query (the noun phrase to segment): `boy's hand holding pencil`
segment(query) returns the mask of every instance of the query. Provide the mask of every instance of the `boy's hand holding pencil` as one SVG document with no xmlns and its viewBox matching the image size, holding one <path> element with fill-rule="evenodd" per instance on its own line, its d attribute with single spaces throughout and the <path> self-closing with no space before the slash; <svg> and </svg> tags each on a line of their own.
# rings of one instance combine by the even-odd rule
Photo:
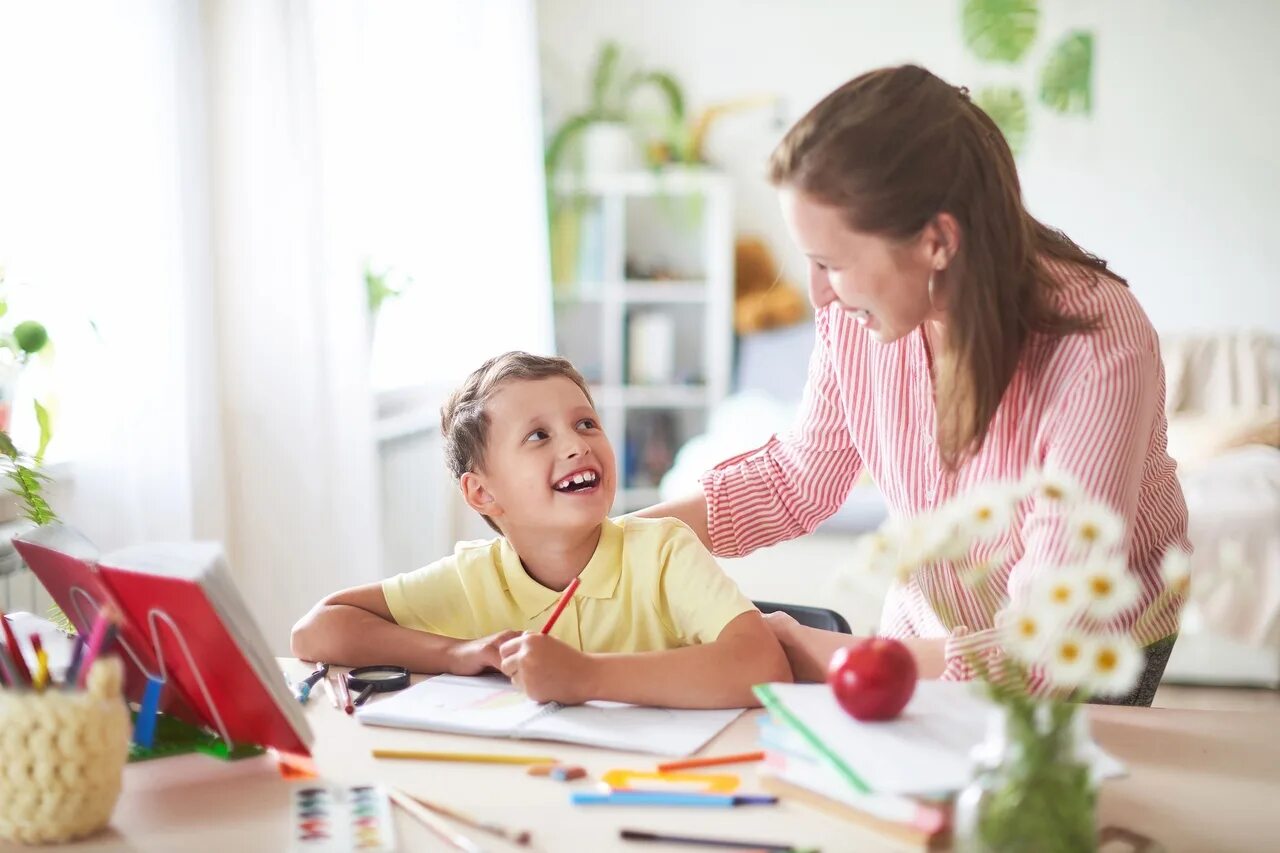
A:
<svg viewBox="0 0 1280 853">
<path fill-rule="evenodd" d="M 538 702 L 554 701 L 563 704 L 581 704 L 591 698 L 588 689 L 592 661 L 590 656 L 553 637 L 539 633 L 519 635 L 501 646 L 501 671 L 512 679 L 514 685 L 520 689 L 531 699 Z"/>
</svg>

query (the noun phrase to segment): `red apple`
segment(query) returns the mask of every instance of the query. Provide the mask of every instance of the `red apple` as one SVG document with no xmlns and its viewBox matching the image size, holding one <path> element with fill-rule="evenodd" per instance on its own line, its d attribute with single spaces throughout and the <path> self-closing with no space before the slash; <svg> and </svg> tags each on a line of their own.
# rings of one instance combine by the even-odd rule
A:
<svg viewBox="0 0 1280 853">
<path fill-rule="evenodd" d="M 913 694 L 917 679 L 917 668 L 912 654 L 904 644 L 893 639 L 875 637 L 862 639 L 835 652 L 828 666 L 828 681 L 839 704 L 854 718 L 862 721 L 887 720 L 896 717 L 907 704 Z"/>
</svg>

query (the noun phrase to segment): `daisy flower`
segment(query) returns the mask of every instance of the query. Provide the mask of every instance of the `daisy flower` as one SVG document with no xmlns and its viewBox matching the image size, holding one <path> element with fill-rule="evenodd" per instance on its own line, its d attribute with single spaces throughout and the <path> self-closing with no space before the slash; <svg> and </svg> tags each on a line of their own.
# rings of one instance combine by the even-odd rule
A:
<svg viewBox="0 0 1280 853">
<path fill-rule="evenodd" d="M 1047 679 L 1053 686 L 1068 690 L 1078 687 L 1089 678 L 1091 662 L 1095 658 L 1094 642 L 1086 635 L 1077 631 L 1065 631 L 1053 637 L 1047 648 L 1043 657 L 1044 672 Z"/>
<path fill-rule="evenodd" d="M 885 569 L 896 556 L 897 546 L 887 534 L 877 531 L 860 537 L 856 542 L 853 557 L 853 565 L 861 570 L 877 573 Z"/>
<path fill-rule="evenodd" d="M 1046 619 L 1059 624 L 1066 622 L 1078 613 L 1087 601 L 1083 583 L 1083 577 L 1080 572 L 1067 570 L 1054 570 L 1046 573 L 1032 581 L 1031 596 L 1035 609 L 1044 614 Z"/>
<path fill-rule="evenodd" d="M 1053 639 L 1056 626 L 1052 619 L 1047 619 L 1034 609 L 1005 610 L 999 621 L 1005 648 L 1010 655 L 1026 663 L 1039 663 Z"/>
<path fill-rule="evenodd" d="M 1134 688 L 1145 665 L 1145 660 L 1142 650 L 1135 641 L 1124 635 L 1113 634 L 1095 638 L 1089 651 L 1086 676 L 1083 683 L 1097 696 L 1122 696 Z"/>
<path fill-rule="evenodd" d="M 985 542 L 990 541 L 1006 533 L 1012 521 L 1019 499 L 1017 487 L 1007 483 L 995 483 L 974 489 L 957 501 L 951 512 L 962 534 L 971 542 Z"/>
<path fill-rule="evenodd" d="M 1190 580 L 1190 562 L 1189 555 L 1179 547 L 1173 546 L 1165 553 L 1161 565 L 1161 575 L 1166 588 L 1176 595 L 1185 595 L 1189 592 Z"/>
<path fill-rule="evenodd" d="M 1031 492 L 1032 496 L 1041 501 L 1062 507 L 1073 505 L 1084 498 L 1083 488 L 1075 477 L 1064 470 L 1056 468 L 1050 468 L 1040 472 Z"/>
<path fill-rule="evenodd" d="M 1066 522 L 1069 547 L 1077 554 L 1087 554 L 1110 548 L 1120 543 L 1124 535 L 1125 526 L 1123 520 L 1106 505 L 1096 502 L 1083 502 L 1073 507 L 1067 517 Z"/>
<path fill-rule="evenodd" d="M 1128 571 L 1125 558 L 1117 556 L 1091 560 L 1080 568 L 1083 592 L 1088 614 L 1100 620 L 1108 620 L 1132 606 L 1141 594 L 1139 584 Z"/>
</svg>

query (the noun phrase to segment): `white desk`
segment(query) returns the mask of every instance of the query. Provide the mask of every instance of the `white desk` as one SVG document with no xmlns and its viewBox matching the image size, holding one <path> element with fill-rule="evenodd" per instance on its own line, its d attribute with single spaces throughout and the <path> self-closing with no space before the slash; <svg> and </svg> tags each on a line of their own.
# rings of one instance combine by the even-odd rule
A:
<svg viewBox="0 0 1280 853">
<path fill-rule="evenodd" d="M 902 849 L 877 834 L 796 803 L 723 809 L 698 809 L 574 806 L 568 800 L 571 785 L 527 776 L 523 767 L 373 760 L 372 747 L 521 752 L 550 755 L 585 766 L 594 776 L 613 767 L 652 768 L 656 758 L 544 742 L 487 740 L 362 726 L 331 706 L 321 690 L 308 705 L 308 716 L 316 734 L 315 759 L 323 777 L 349 783 L 389 783 L 480 817 L 533 831 L 535 851 L 695 851 L 701 848 L 620 842 L 619 827 L 787 843 L 820 848 L 824 853 Z M 1120 825 L 1159 840 L 1169 851 L 1275 850 L 1280 821 L 1280 713 L 1191 711 L 1106 707 L 1089 708 L 1096 738 L 1131 769 L 1129 777 L 1105 784 L 1101 798 L 1100 825 Z M 289 786 L 264 759 L 230 766 L 202 756 L 188 756 L 129 767 L 111 828 L 93 838 L 61 849 L 92 851 L 221 851 L 244 853 L 288 851 L 291 824 Z M 745 714 L 703 751 L 711 755 L 756 749 L 756 719 L 760 711 Z M 434 835 L 397 808 L 395 822 L 402 850 L 446 850 Z M 488 851 L 522 850 L 474 830 L 458 827 Z M 758 791 L 754 764 L 725 768 L 742 776 L 745 791 Z M 287 661 L 291 675 L 303 675 L 309 667 Z"/>
</svg>

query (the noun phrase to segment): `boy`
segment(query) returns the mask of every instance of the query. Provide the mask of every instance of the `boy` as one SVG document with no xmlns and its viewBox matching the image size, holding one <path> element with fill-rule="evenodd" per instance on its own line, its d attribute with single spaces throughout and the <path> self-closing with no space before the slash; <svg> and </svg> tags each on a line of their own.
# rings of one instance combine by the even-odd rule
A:
<svg viewBox="0 0 1280 853">
<path fill-rule="evenodd" d="M 740 707 L 757 704 L 750 688 L 755 683 L 792 680 L 786 658 L 766 623 L 686 526 L 674 519 L 608 518 L 617 486 L 614 453 L 599 423 L 586 383 L 567 360 L 510 352 L 484 363 L 443 406 L 441 426 L 447 462 L 466 501 L 501 535 L 493 541 L 459 543 L 452 556 L 386 581 L 341 591 L 322 600 L 293 628 L 292 649 L 298 657 L 354 665 L 396 663 L 415 671 L 469 675 L 497 668 L 534 700 L 576 704 L 595 699 L 686 708 Z M 577 576 L 581 585 L 549 635 L 539 634 L 563 589 Z"/>
</svg>

